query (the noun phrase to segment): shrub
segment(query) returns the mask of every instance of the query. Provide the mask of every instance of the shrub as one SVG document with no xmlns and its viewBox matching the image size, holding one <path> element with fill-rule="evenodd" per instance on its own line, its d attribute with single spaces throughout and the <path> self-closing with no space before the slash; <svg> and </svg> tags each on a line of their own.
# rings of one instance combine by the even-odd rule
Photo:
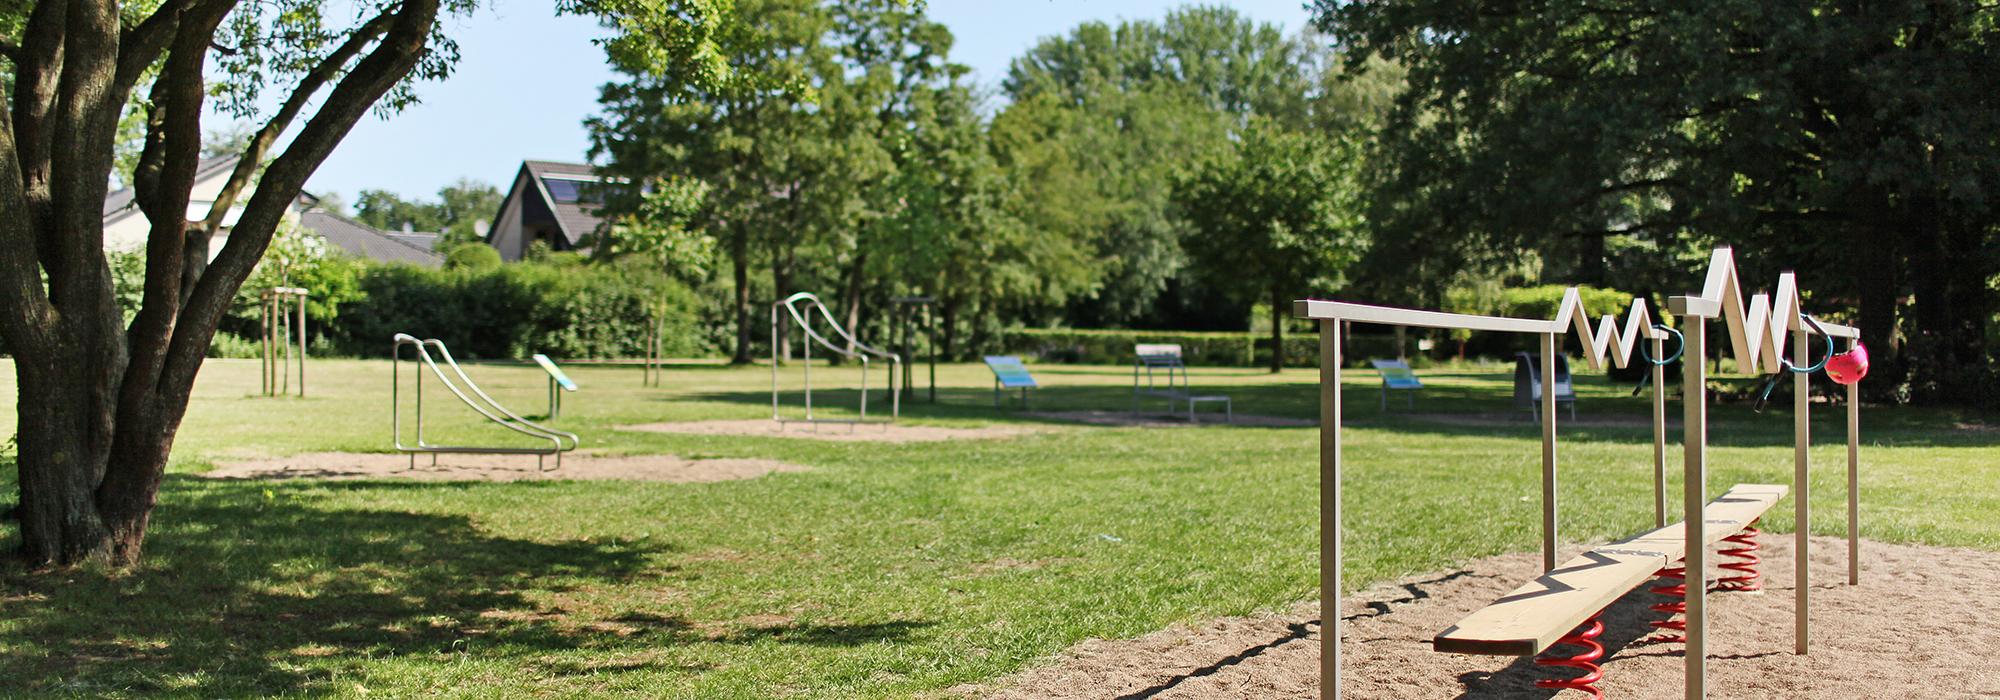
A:
<svg viewBox="0 0 2000 700">
<path fill-rule="evenodd" d="M 223 331 L 219 331 L 213 336 L 207 357 L 234 359 L 253 359 L 261 356 L 261 347 L 258 341 Z"/>
<path fill-rule="evenodd" d="M 485 243 L 473 242 L 454 246 L 445 254 L 445 266 L 450 269 L 480 271 L 489 270 L 503 266 L 503 261 L 498 251 Z"/>
</svg>

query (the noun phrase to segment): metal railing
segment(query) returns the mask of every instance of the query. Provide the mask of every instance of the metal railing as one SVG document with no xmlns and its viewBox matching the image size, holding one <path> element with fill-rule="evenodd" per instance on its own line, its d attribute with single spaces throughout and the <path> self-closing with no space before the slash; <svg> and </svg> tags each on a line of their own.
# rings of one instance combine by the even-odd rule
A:
<svg viewBox="0 0 2000 700">
<path fill-rule="evenodd" d="M 394 337 L 392 356 L 392 432 L 395 449 L 410 454 L 411 468 L 415 468 L 416 453 L 430 453 L 434 464 L 438 453 L 491 454 L 537 454 L 537 470 L 544 470 L 544 458 L 550 454 L 556 457 L 555 469 L 561 468 L 562 453 L 576 449 L 581 442 L 577 435 L 534 423 L 505 408 L 474 383 L 455 360 L 444 343 L 437 339 L 420 339 L 399 332 Z M 431 444 L 424 436 L 423 373 L 417 372 L 415 386 L 415 444 L 404 444 L 400 416 L 400 369 L 403 360 L 402 351 L 406 345 L 415 349 L 414 359 L 425 365 L 453 395 L 487 419 L 517 433 L 550 441 L 550 447 L 505 447 Z M 430 352 L 433 347 L 458 379 L 456 383 L 444 372 Z"/>
<path fill-rule="evenodd" d="M 868 422 L 887 423 L 898 419 L 900 411 L 900 396 L 896 386 L 902 363 L 899 355 L 862 343 L 836 320 L 823 302 L 815 294 L 799 292 L 773 304 L 771 313 L 772 377 L 772 418 L 781 425 L 790 422 L 859 424 Z M 813 417 L 811 349 L 815 343 L 838 356 L 858 360 L 862 366 L 858 419 L 826 419 Z M 805 385 L 804 396 L 805 417 L 801 419 L 785 418 L 781 411 L 780 365 L 784 359 L 782 352 L 784 335 L 781 308 L 803 332 L 806 342 L 802 344 Z M 890 362 L 888 388 L 892 411 L 888 421 L 868 421 L 868 381 L 871 357 L 886 358 Z M 844 348 L 815 329 L 812 322 L 815 309 L 822 323 L 836 336 L 848 344 Z"/>
</svg>

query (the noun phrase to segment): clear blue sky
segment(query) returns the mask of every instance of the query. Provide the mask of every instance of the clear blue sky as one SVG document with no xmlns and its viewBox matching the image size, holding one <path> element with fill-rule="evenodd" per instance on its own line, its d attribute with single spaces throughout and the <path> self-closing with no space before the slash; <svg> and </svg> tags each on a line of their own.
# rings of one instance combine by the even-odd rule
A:
<svg viewBox="0 0 2000 700">
<path fill-rule="evenodd" d="M 595 112 L 598 87 L 614 78 L 592 40 L 603 33 L 591 19 L 555 16 L 551 0 L 499 0 L 453 28 L 463 54 L 452 79 L 420 86 L 422 103 L 386 120 L 366 117 L 313 176 L 307 191 L 336 194 L 351 205 L 360 189 L 386 189 L 408 197 L 431 198 L 439 188 L 464 176 L 505 188 L 523 159 L 583 160 L 589 144 L 580 122 Z M 973 68 L 978 82 L 992 87 L 1004 76 L 1008 62 L 1041 37 L 1060 34 L 1086 20 L 1157 19 L 1182 2 L 1135 0 L 930 0 L 929 12 L 955 34 L 954 59 Z M 1210 0 L 1207 4 L 1229 5 L 1257 20 L 1281 24 L 1287 33 L 1299 31 L 1309 18 L 1303 0 Z"/>
</svg>

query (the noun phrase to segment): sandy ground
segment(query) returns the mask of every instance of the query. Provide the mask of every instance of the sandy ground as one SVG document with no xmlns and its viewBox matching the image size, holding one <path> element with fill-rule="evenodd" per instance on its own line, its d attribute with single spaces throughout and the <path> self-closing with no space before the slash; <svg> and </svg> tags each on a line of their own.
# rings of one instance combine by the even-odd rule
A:
<svg viewBox="0 0 2000 700">
<path fill-rule="evenodd" d="M 703 435 L 720 435 L 792 438 L 847 442 L 907 443 L 973 439 L 1007 438 L 1046 431 L 1030 426 L 992 425 L 974 428 L 927 426 L 896 423 L 851 425 L 843 424 L 809 424 L 797 422 L 782 424 L 766 419 L 722 420 L 617 426 L 618 430 Z"/>
<path fill-rule="evenodd" d="M 349 479 L 405 478 L 423 480 L 515 481 L 520 480 L 617 480 L 701 483 L 754 478 L 772 472 L 808 471 L 806 466 L 764 459 L 690 459 L 669 455 L 610 456 L 570 453 L 563 456 L 561 469 L 554 469 L 555 457 L 544 458 L 551 471 L 538 471 L 535 455 L 439 454 L 434 466 L 429 455 L 416 455 L 416 469 L 410 469 L 410 455 L 328 452 L 219 463 L 218 468 L 200 476 L 224 479 L 286 479 L 290 478 Z"/>
<path fill-rule="evenodd" d="M 1765 593 L 1716 593 L 1709 595 L 1709 698 L 2000 698 L 2000 585 L 2000 553 L 1864 542 L 1861 585 L 1845 586 L 1845 540 L 1814 538 L 1810 655 L 1793 655 L 1792 537 L 1765 535 Z M 954 689 L 961 696 L 989 698 L 1316 698 L 1321 634 L 1315 602 L 1279 614 L 1216 620 L 1193 627 L 1175 627 L 1133 640 L 1090 640 L 1062 654 L 1050 664 L 988 685 Z M 1531 578 L 1540 568 L 1537 554 L 1516 554 L 1475 561 L 1462 570 L 1415 578 L 1367 590 L 1346 605 L 1343 692 L 1352 698 L 1585 698 L 1583 692 L 1534 689 L 1533 679 L 1571 675 L 1573 671 L 1541 670 L 1522 658 L 1441 654 L 1431 651 L 1428 640 L 1438 631 Z M 1646 621 L 1663 618 L 1645 607 L 1662 599 L 1641 587 L 1607 612 L 1605 679 L 1598 685 L 1611 698 L 1679 698 L 1683 690 L 1684 646 L 1650 641 Z"/>
<path fill-rule="evenodd" d="M 1249 427 L 1304 427 L 1317 425 L 1316 421 L 1241 413 L 1235 413 L 1229 422 L 1224 423 L 1224 415 L 1220 410 L 1210 411 L 1210 407 L 1204 407 L 1197 414 L 1197 423 L 1189 423 L 1186 414 L 1138 413 L 1115 411 L 1030 412 L 1025 415 L 1036 418 L 1116 427 L 1187 427 L 1191 425 L 1235 425 Z"/>
</svg>

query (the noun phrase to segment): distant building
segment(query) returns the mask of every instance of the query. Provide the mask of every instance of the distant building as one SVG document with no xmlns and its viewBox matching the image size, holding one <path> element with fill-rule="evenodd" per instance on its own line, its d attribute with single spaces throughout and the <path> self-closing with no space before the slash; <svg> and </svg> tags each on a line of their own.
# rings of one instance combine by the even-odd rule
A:
<svg viewBox="0 0 2000 700">
<path fill-rule="evenodd" d="M 594 212 L 602 202 L 600 185 L 605 182 L 588 164 L 529 160 L 524 162 L 512 184 L 486 237 L 486 241 L 498 250 L 505 261 L 519 261 L 534 242 L 541 241 L 555 251 L 577 250 L 583 246 L 584 238 L 594 232 L 603 221 Z"/>
<path fill-rule="evenodd" d="M 322 236 L 334 247 L 350 255 L 378 262 L 403 262 L 429 267 L 440 267 L 444 260 L 418 233 L 403 237 L 380 231 L 352 219 L 318 208 L 320 199 L 303 191 L 286 213 L 286 218 Z M 133 190 L 129 187 L 107 193 L 103 214 L 104 242 L 106 250 L 131 251 L 143 249 L 151 232 L 151 223 L 137 207 Z M 187 214 L 189 222 L 205 221 L 239 159 L 233 155 L 203 159 L 198 165 Z M 234 206 L 226 213 L 216 234 L 211 238 L 209 252 L 211 259 L 220 252 L 254 191 L 254 186 L 240 193 Z"/>
</svg>

